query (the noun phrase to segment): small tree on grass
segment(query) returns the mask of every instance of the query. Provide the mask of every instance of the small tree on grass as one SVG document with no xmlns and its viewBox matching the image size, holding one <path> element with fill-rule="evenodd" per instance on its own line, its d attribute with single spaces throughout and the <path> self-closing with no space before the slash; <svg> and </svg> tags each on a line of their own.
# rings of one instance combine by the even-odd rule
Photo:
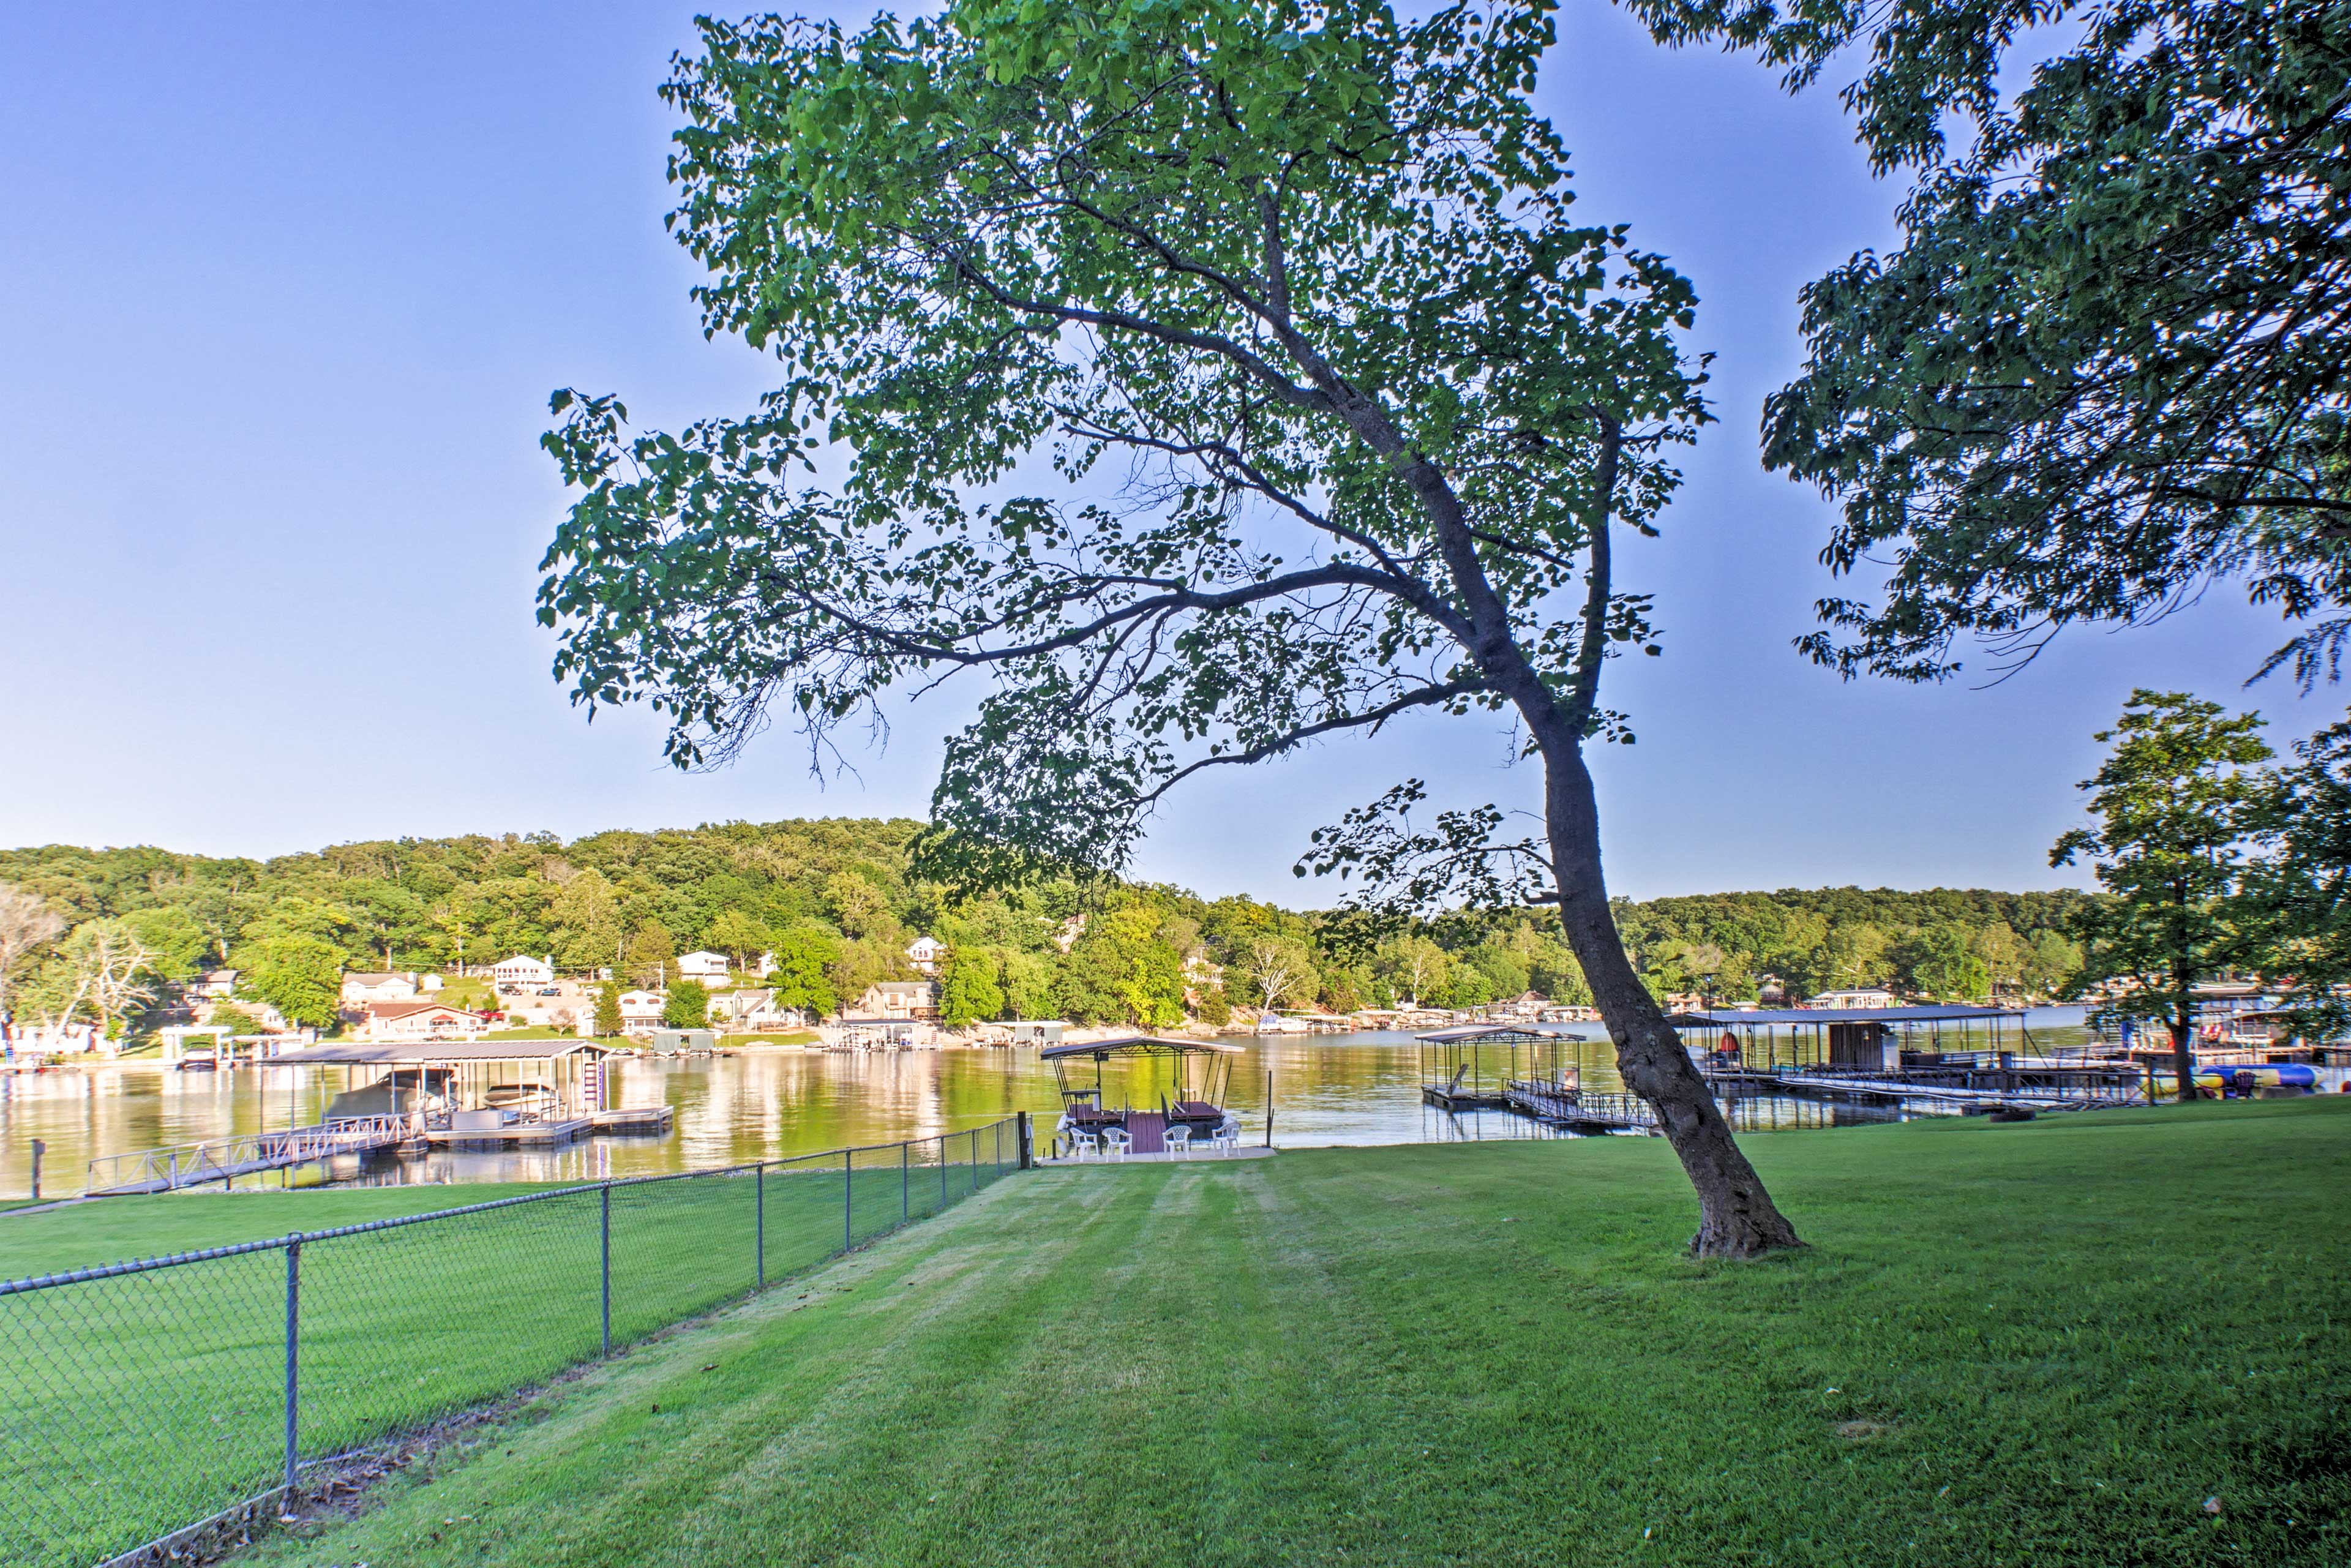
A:
<svg viewBox="0 0 2351 1568">
<path fill-rule="evenodd" d="M 593 1027 L 597 1036 L 602 1038 L 617 1037 L 623 1032 L 624 1023 L 621 1005 L 621 988 L 618 980 L 605 982 L 600 990 L 596 1004 Z"/>
<path fill-rule="evenodd" d="M 999 883 L 1045 866 L 1123 867 L 1155 805 L 1185 779 L 1416 715 L 1492 713 L 1541 768 L 1539 838 L 1507 839 L 1495 806 L 1416 819 L 1417 780 L 1323 831 L 1301 868 L 1361 875 L 1383 907 L 1555 900 L 1633 1087 L 1651 1101 L 1700 1198 L 1696 1251 L 1744 1256 L 1796 1241 L 1623 950 L 1608 908 L 1587 742 L 1630 736 L 1599 695 L 1609 657 L 1654 646 L 1646 596 L 1619 588 L 1612 551 L 1619 533 L 1649 534 L 1678 476 L 1665 457 L 1708 417 L 1677 333 L 1693 322 L 1688 284 L 1613 227 L 1573 222 L 1563 147 L 1527 100 L 1552 27 L 1543 0 L 1401 21 L 1377 0 L 1201 0 L 1177 6 L 1136 0 L 957 0 L 935 17 L 882 18 L 856 37 L 813 21 L 710 22 L 664 90 L 688 120 L 677 136 L 678 233 L 715 275 L 699 291 L 707 327 L 777 350 L 784 382 L 751 416 L 632 438 L 614 398 L 559 393 L 549 446 L 580 495 L 547 555 L 540 615 L 562 632 L 557 670 L 590 706 L 644 699 L 670 716 L 669 756 L 682 767 L 726 758 L 780 708 L 820 747 L 894 686 L 977 670 L 993 681 L 972 726 L 948 743 L 925 867 L 954 883 Z M 1154 1024 L 1181 1012 L 1180 961 L 1078 944 L 1062 986 L 1079 1005 Z M 819 486 L 810 448 L 841 448 L 839 487 Z M 1021 488 L 1050 460 L 1053 496 Z"/>
<path fill-rule="evenodd" d="M 695 1030 L 708 1027 L 709 998 L 707 990 L 698 980 L 682 979 L 670 988 L 665 997 L 662 1015 L 663 1025 L 673 1029 Z"/>
<path fill-rule="evenodd" d="M 2135 690 L 2117 726 L 2095 737 L 2116 744 L 2096 775 L 2083 784 L 2099 826 L 2064 833 L 2050 854 L 2053 867 L 2091 856 L 2098 881 L 2114 897 L 2087 905 L 2081 921 L 2085 950 L 2078 984 L 2121 983 L 2107 1009 L 2121 1017 L 2160 1021 L 2170 1033 L 2180 1097 L 2193 1099 L 2194 988 L 2246 951 L 2233 901 L 2243 858 L 2242 844 L 2266 788 L 2265 776 L 2247 771 L 2273 756 L 2256 733 L 2264 722 L 2255 714 L 2225 716 L 2220 706 L 2181 694 Z"/>
</svg>

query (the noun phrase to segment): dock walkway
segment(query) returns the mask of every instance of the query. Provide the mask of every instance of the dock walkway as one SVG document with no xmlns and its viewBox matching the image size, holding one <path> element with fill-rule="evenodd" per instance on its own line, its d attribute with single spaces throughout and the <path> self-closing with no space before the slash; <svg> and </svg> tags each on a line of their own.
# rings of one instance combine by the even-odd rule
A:
<svg viewBox="0 0 2351 1568">
<path fill-rule="evenodd" d="M 343 1155 L 363 1154 L 397 1145 L 413 1136 L 413 1120 L 403 1115 L 374 1115 L 337 1119 L 314 1125 L 95 1158 L 88 1163 L 88 1194 L 119 1196 L 168 1192 L 217 1181 L 225 1184 L 236 1176 L 293 1167 Z"/>
</svg>

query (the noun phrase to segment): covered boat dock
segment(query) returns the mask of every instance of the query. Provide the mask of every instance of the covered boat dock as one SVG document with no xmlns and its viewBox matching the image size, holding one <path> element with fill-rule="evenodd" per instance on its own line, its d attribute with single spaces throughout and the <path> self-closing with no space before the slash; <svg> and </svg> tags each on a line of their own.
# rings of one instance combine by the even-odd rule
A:
<svg viewBox="0 0 2351 1568">
<path fill-rule="evenodd" d="M 1225 1155 L 1239 1151 L 1239 1122 L 1224 1105 L 1233 1059 L 1244 1048 L 1222 1041 L 1137 1035 L 1045 1046 L 1039 1058 L 1053 1065 L 1063 1107 L 1054 1133 L 1056 1148 L 1081 1161 L 1094 1153 L 1107 1158 L 1184 1155 L 1203 1146 Z"/>
</svg>

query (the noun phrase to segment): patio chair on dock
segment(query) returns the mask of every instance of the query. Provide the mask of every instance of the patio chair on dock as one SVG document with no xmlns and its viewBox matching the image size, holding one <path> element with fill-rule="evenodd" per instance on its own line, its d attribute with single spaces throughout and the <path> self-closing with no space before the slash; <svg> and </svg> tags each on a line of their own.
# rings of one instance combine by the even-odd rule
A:
<svg viewBox="0 0 2351 1568">
<path fill-rule="evenodd" d="M 1167 1153 L 1174 1157 L 1187 1157 L 1191 1137 L 1191 1128 L 1179 1123 L 1168 1126 L 1163 1134 Z"/>
<path fill-rule="evenodd" d="M 1067 1134 L 1071 1146 L 1072 1156 L 1081 1164 L 1091 1152 L 1098 1157 L 1102 1155 L 1102 1134 L 1074 1128 Z"/>
<path fill-rule="evenodd" d="M 1103 1155 L 1106 1160 L 1113 1159 L 1123 1161 L 1131 1150 L 1133 1140 L 1123 1129 L 1113 1127 L 1104 1129 L 1100 1135 L 1103 1145 Z"/>
<path fill-rule="evenodd" d="M 1211 1144 L 1213 1147 L 1228 1152 L 1238 1149 L 1241 1128 L 1238 1119 L 1228 1114 L 1215 1130 L 1211 1136 Z"/>
</svg>

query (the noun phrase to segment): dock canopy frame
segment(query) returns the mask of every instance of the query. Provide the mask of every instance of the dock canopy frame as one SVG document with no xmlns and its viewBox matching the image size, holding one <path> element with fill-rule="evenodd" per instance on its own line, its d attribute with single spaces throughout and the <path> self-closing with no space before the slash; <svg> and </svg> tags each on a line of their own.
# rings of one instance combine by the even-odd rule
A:
<svg viewBox="0 0 2351 1568">
<path fill-rule="evenodd" d="M 1512 1084 L 1546 1086 L 1559 1092 L 1573 1092 L 1581 1087 L 1582 1047 L 1593 1039 L 1586 1026 L 1538 1022 L 1459 1026 L 1416 1034 L 1421 1090 L 1425 1101 L 1451 1109 L 1502 1106 Z"/>
<path fill-rule="evenodd" d="M 1766 1071 L 1783 1068 L 1884 1071 L 1956 1057 L 1993 1059 L 2034 1049 L 2023 1009 L 1954 1004 L 1875 1009 L 1733 1009 L 1674 1015 L 1670 1019 L 1688 1049 L 1719 1067 L 1744 1071 Z"/>
<path fill-rule="evenodd" d="M 1170 1065 L 1174 1102 L 1205 1103 L 1222 1110 L 1233 1058 L 1242 1053 L 1243 1047 L 1217 1040 L 1183 1040 L 1137 1035 L 1088 1042 L 1070 1042 L 1043 1047 L 1039 1060 L 1051 1061 L 1065 1106 L 1090 1101 L 1097 1110 L 1108 1109 L 1104 1100 L 1111 1087 L 1105 1074 L 1110 1061 L 1166 1061 Z M 1082 1063 L 1090 1059 L 1093 1064 L 1091 1086 L 1083 1082 Z M 1136 1108 L 1124 1103 L 1129 1090 L 1121 1085 L 1122 1110 Z M 1169 1096 L 1162 1095 L 1161 1108 L 1165 1108 Z"/>
<path fill-rule="evenodd" d="M 557 1117 L 601 1109 L 590 1103 L 589 1068 L 615 1051 L 595 1040 L 570 1038 L 530 1040 L 358 1040 L 329 1042 L 269 1059 L 269 1067 L 389 1068 L 381 1082 L 397 1090 L 406 1078 L 423 1096 L 436 1069 L 447 1072 L 461 1094 L 468 1095 L 475 1107 L 499 1103 L 493 1092 L 524 1090 L 533 1086 L 521 1076 L 525 1068 L 538 1067 L 550 1080 L 542 1086 Z M 594 1098 L 603 1096 L 601 1071 L 594 1087 Z M 345 1091 L 353 1087 L 347 1070 Z M 514 1083 L 503 1082 L 511 1068 Z"/>
</svg>

